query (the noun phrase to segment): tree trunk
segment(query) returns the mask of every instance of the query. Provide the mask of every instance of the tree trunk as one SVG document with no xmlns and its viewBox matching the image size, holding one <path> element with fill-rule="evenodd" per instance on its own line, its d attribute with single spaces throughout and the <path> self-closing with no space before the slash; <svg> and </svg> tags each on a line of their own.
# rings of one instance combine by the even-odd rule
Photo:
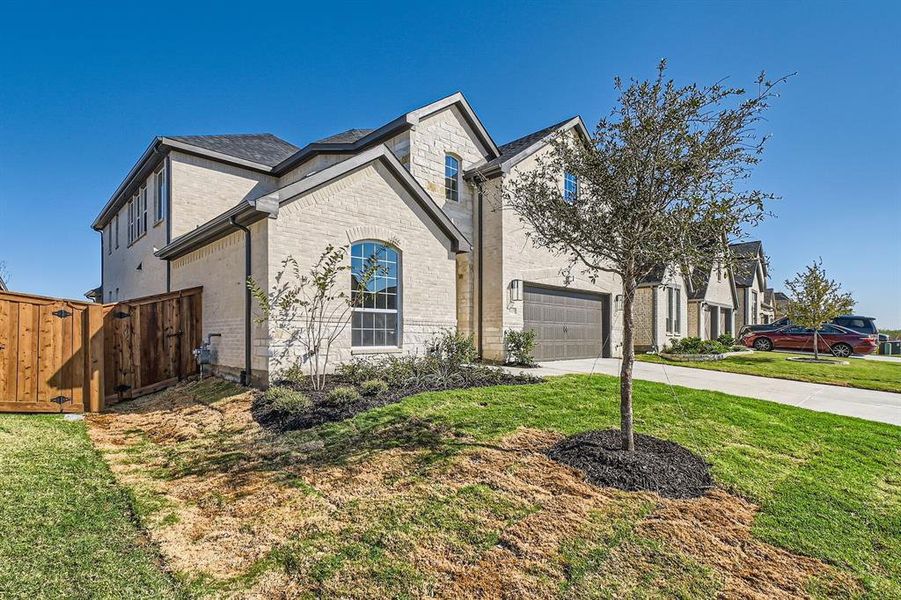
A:
<svg viewBox="0 0 901 600">
<path fill-rule="evenodd" d="M 634 354 L 634 337 L 633 304 L 637 284 L 635 276 L 631 273 L 627 273 L 623 282 L 623 355 L 620 376 L 620 401 L 622 449 L 626 451 L 634 451 L 634 436 L 632 403 Z"/>
<path fill-rule="evenodd" d="M 814 353 L 815 360 L 819 360 L 818 343 L 817 329 L 815 328 L 813 333 L 813 337 Z"/>
</svg>

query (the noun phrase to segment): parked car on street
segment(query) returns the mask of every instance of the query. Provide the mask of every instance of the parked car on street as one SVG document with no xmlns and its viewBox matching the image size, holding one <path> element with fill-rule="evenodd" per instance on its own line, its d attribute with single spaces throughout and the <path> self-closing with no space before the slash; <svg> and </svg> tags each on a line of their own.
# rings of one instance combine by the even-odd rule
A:
<svg viewBox="0 0 901 600">
<path fill-rule="evenodd" d="M 878 329 L 875 323 L 875 318 L 853 315 L 844 315 L 831 320 L 833 324 L 867 335 L 878 335 Z"/>
<path fill-rule="evenodd" d="M 790 324 L 788 317 L 783 317 L 770 323 L 743 326 L 739 332 L 739 338 L 750 332 L 770 331 L 782 328 Z"/>
<path fill-rule="evenodd" d="M 741 338 L 741 343 L 748 347 L 761 351 L 780 350 L 813 351 L 813 329 L 792 325 L 788 325 L 775 330 L 759 331 L 748 333 Z M 876 334 L 864 334 L 833 324 L 827 324 L 817 331 L 818 349 L 822 352 L 827 352 L 839 357 L 847 357 L 853 354 L 870 354 L 877 348 Z"/>
</svg>

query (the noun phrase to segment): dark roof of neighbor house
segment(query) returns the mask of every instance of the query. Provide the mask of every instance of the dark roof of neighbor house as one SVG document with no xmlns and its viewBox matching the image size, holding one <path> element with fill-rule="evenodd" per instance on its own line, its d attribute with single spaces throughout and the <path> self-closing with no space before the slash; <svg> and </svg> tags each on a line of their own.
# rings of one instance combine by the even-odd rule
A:
<svg viewBox="0 0 901 600">
<path fill-rule="evenodd" d="M 352 128 L 347 130 L 318 140 L 312 143 L 319 144 L 351 144 L 371 133 L 375 130 L 371 129 Z"/>
<path fill-rule="evenodd" d="M 666 266 L 661 264 L 655 266 L 651 271 L 638 280 L 639 285 L 649 285 L 662 283 L 666 272 Z"/>
<path fill-rule="evenodd" d="M 484 174 L 500 169 L 505 164 L 526 151 L 535 144 L 540 142 L 558 130 L 572 122 L 577 121 L 581 124 L 581 117 L 574 116 L 511 141 L 498 147 L 499 155 L 493 159 L 470 169 L 468 175 L 477 173 Z"/>
<path fill-rule="evenodd" d="M 778 291 L 774 293 L 774 298 L 776 302 L 789 302 L 790 298 L 784 293 L 780 291 Z"/>
<path fill-rule="evenodd" d="M 201 148 L 245 160 L 272 167 L 278 164 L 299 150 L 296 146 L 270 133 L 254 134 L 193 135 L 189 136 L 166 136 L 170 139 Z"/>
<path fill-rule="evenodd" d="M 758 259 L 743 259 L 741 260 L 736 260 L 733 266 L 733 273 L 735 284 L 741 287 L 749 287 L 753 285 L 758 266 Z"/>
<path fill-rule="evenodd" d="M 687 295 L 687 299 L 703 299 L 706 295 L 707 289 L 711 275 L 711 268 L 694 267 L 690 275 L 690 280 L 691 284 L 689 293 Z"/>
<path fill-rule="evenodd" d="M 735 258 L 755 258 L 762 255 L 762 242 L 758 240 L 746 242 L 730 244 L 729 249 L 730 248 Z"/>
</svg>

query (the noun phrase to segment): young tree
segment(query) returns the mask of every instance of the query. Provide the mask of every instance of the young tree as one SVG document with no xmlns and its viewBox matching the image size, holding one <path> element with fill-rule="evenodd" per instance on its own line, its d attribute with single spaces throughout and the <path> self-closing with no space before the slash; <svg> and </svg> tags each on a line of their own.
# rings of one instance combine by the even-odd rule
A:
<svg viewBox="0 0 901 600">
<path fill-rule="evenodd" d="M 760 75 L 757 93 L 749 96 L 744 91 L 718 83 L 704 88 L 693 84 L 681 88 L 665 78 L 666 61 L 661 61 L 654 81 L 632 81 L 627 87 L 617 77 L 618 104 L 609 117 L 601 119 L 587 144 L 562 136 L 535 169 L 516 177 L 504 191 L 505 205 L 517 212 L 521 221 L 529 227 L 533 244 L 570 257 L 570 269 L 578 269 L 593 281 L 603 272 L 618 274 L 623 283 L 623 353 L 620 390 L 622 449 L 634 450 L 632 387 L 634 355 L 633 303 L 639 279 L 659 265 L 709 265 L 726 254 L 726 240 L 742 239 L 744 229 L 759 222 L 764 217 L 764 201 L 774 196 L 745 186 L 751 168 L 758 163 L 766 137 L 758 137 L 754 129 L 775 93 L 773 84 Z M 574 198 L 560 188 L 564 172 L 577 176 L 578 192 Z"/>
<path fill-rule="evenodd" d="M 796 274 L 795 278 L 785 281 L 785 285 L 791 295 L 787 310 L 788 318 L 795 324 L 814 330 L 814 349 L 815 359 L 819 359 L 817 331 L 822 325 L 841 315 L 849 313 L 853 309 L 855 302 L 850 293 L 841 291 L 841 285 L 828 278 L 820 260 L 814 262 L 803 271 Z"/>
<path fill-rule="evenodd" d="M 370 256 L 361 273 L 354 273 L 347 259 L 347 248 L 329 244 L 307 274 L 303 274 L 296 259 L 290 255 L 282 261 L 282 268 L 275 277 L 275 283 L 269 291 L 251 278 L 247 283 L 262 312 L 261 322 L 268 322 L 273 329 L 281 334 L 285 342 L 282 359 L 301 350 L 301 363 L 306 363 L 313 389 L 322 389 L 333 343 L 342 335 L 350 321 L 353 309 L 363 305 L 370 281 L 381 271 L 377 256 Z"/>
</svg>

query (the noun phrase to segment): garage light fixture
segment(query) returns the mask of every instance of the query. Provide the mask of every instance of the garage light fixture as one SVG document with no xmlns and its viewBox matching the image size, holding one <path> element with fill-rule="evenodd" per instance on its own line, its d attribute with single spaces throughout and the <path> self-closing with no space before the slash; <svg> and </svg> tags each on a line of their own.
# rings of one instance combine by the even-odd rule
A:
<svg viewBox="0 0 901 600">
<path fill-rule="evenodd" d="M 522 280 L 515 279 L 510 282 L 509 290 L 510 294 L 510 301 L 512 302 L 523 301 L 523 284 Z"/>
</svg>

